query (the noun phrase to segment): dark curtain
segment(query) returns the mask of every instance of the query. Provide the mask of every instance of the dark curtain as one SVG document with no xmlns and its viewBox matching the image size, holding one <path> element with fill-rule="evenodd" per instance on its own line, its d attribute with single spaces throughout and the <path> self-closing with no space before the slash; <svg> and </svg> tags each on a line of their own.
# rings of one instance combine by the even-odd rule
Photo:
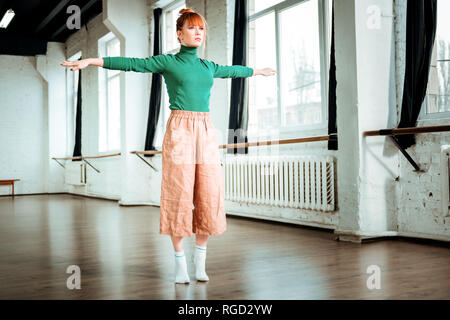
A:
<svg viewBox="0 0 450 320">
<path fill-rule="evenodd" d="M 397 128 L 412 127 L 416 126 L 416 122 L 426 93 L 431 58 L 435 35 L 437 19 L 436 11 L 437 7 L 437 0 L 409 0 L 407 4 L 406 39 L 406 61 L 403 96 L 400 122 Z M 415 135 L 400 135 L 396 137 L 399 143 L 403 148 L 407 148 L 415 144 Z"/>
<path fill-rule="evenodd" d="M 334 2 L 333 0 L 332 9 L 331 48 L 330 57 L 329 79 L 328 106 L 328 133 L 329 137 L 328 144 L 328 150 L 338 150 L 336 109 L 337 111 L 336 98 L 336 76 L 335 53 L 335 46 L 334 23 Z"/>
<path fill-rule="evenodd" d="M 247 78 L 236 78 L 232 80 L 230 106 L 228 140 L 228 144 L 248 142 L 247 130 L 248 128 L 248 100 L 246 96 Z M 247 5 L 246 0 L 235 0 L 235 6 L 234 29 L 233 52 L 233 65 L 246 65 L 247 56 Z M 238 153 L 248 153 L 248 147 L 240 148 L 227 149 L 227 153 L 235 154 Z"/>
<path fill-rule="evenodd" d="M 81 86 L 82 74 L 82 70 L 78 70 L 78 75 L 79 73 L 78 80 L 77 100 L 76 113 L 76 119 L 75 138 L 75 142 L 73 154 L 73 157 L 79 156 L 83 155 L 81 153 L 81 142 L 82 110 L 82 91 Z M 76 159 L 72 161 L 79 161 L 82 159 Z M 83 59 L 80 56 L 79 60 Z"/>
<path fill-rule="evenodd" d="M 153 144 L 156 133 L 157 127 L 161 106 L 162 82 L 162 78 L 161 74 L 153 73 L 152 75 L 151 92 L 150 97 L 148 118 L 145 145 L 145 151 L 157 150 Z M 153 55 L 156 56 L 161 54 L 161 34 L 160 19 L 162 11 L 161 8 L 157 8 L 153 11 L 154 15 L 155 30 L 154 35 L 154 42 Z M 155 155 L 144 155 L 147 157 L 152 157 Z"/>
</svg>

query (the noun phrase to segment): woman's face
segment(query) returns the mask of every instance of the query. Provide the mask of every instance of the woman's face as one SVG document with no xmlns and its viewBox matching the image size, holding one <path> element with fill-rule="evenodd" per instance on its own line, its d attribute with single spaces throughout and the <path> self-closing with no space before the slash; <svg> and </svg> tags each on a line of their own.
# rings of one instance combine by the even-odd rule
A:
<svg viewBox="0 0 450 320">
<path fill-rule="evenodd" d="M 199 26 L 188 25 L 186 21 L 181 29 L 183 30 L 177 30 L 177 35 L 182 45 L 192 47 L 199 47 L 201 46 L 204 39 L 204 28 L 205 27 Z"/>
</svg>

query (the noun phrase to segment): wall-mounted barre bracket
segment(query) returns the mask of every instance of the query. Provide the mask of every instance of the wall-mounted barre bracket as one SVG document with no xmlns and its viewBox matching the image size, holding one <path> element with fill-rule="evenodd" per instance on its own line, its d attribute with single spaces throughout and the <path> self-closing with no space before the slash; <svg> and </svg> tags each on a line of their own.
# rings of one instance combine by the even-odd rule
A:
<svg viewBox="0 0 450 320">
<path fill-rule="evenodd" d="M 137 153 L 133 153 L 137 156 L 148 165 L 154 170 L 157 172 L 158 172 L 158 170 L 150 164 L 150 163 Z"/>
<path fill-rule="evenodd" d="M 82 156 L 68 157 L 64 157 L 58 158 L 52 157 L 53 161 L 54 160 L 64 168 L 66 167 L 57 160 L 70 160 L 75 161 L 73 160 L 81 161 L 79 160 L 83 161 L 91 167 L 98 173 L 100 173 L 100 170 L 99 170 L 92 165 L 91 163 L 86 160 L 87 158 L 92 159 L 106 158 L 107 157 L 119 156 L 122 154 L 120 153 L 116 153 L 112 154 L 109 154 L 93 156 Z"/>
<path fill-rule="evenodd" d="M 100 173 L 101 172 L 97 169 L 85 159 L 83 157 L 83 161 L 86 163 L 96 171 L 98 172 L 96 173 Z"/>
<path fill-rule="evenodd" d="M 408 153 L 399 143 L 396 137 L 394 136 L 389 136 L 396 146 L 402 153 L 408 161 L 414 168 L 416 172 L 423 172 L 418 165 L 412 158 Z"/>
<path fill-rule="evenodd" d="M 396 146 L 402 153 L 414 168 L 416 172 L 425 172 L 421 170 L 417 164 L 400 144 L 395 136 L 397 135 L 414 134 L 422 133 L 443 132 L 450 132 L 450 125 L 440 125 L 438 126 L 429 126 L 413 127 L 399 128 L 387 129 L 364 131 L 363 133 L 363 137 L 372 136 L 389 136 Z"/>
<path fill-rule="evenodd" d="M 65 169 L 65 166 L 56 159 L 54 157 L 53 160 L 54 160 L 61 166 Z"/>
</svg>

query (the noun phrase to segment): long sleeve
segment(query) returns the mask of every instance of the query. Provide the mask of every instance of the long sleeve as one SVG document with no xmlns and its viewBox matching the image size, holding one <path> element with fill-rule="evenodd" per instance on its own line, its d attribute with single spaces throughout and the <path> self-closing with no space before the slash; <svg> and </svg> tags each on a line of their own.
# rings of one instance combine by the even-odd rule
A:
<svg viewBox="0 0 450 320">
<path fill-rule="evenodd" d="M 248 67 L 239 65 L 219 65 L 211 61 L 210 62 L 214 70 L 214 78 L 233 78 L 246 77 L 250 77 L 252 76 L 254 72 L 253 68 Z"/>
<path fill-rule="evenodd" d="M 160 73 L 164 72 L 168 60 L 166 55 L 157 55 L 152 57 L 144 58 L 115 57 L 103 57 L 104 63 L 103 68 L 114 70 L 130 71 L 141 72 L 147 72 Z"/>
</svg>

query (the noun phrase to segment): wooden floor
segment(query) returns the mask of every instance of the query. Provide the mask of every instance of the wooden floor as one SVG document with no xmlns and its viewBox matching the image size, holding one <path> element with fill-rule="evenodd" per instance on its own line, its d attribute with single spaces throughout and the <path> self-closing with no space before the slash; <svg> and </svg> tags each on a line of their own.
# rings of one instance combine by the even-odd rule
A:
<svg viewBox="0 0 450 320">
<path fill-rule="evenodd" d="M 405 239 L 380 240 L 361 244 L 335 241 L 332 231 L 227 216 L 228 229 L 222 236 L 209 237 L 206 270 L 210 278 L 208 283 L 195 282 L 193 263 L 189 260 L 188 268 L 191 278 L 191 284 L 173 284 L 174 257 L 169 235 L 159 235 L 159 208 L 148 206 L 123 207 L 112 201 L 62 194 L 7 197 L 0 197 L 0 299 L 274 299 L 450 299 L 450 250 L 446 244 L 433 244 Z M 69 265 L 78 265 L 81 270 L 81 290 L 68 290 L 65 284 L 70 274 L 65 272 Z M 366 268 L 371 265 L 379 265 L 381 272 L 381 289 L 368 290 L 366 283 L 369 275 Z M 195 236 L 184 239 L 184 249 L 188 258 L 192 256 Z"/>
</svg>

